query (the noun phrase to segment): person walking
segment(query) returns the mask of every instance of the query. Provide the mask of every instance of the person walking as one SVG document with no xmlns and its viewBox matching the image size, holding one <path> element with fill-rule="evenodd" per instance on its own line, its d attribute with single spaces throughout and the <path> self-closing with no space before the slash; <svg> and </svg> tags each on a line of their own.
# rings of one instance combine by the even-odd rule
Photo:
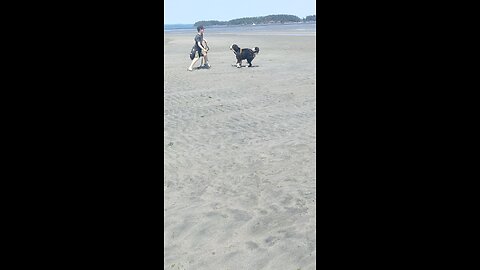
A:
<svg viewBox="0 0 480 270">
<path fill-rule="evenodd" d="M 208 53 L 208 47 L 206 41 L 203 37 L 204 32 L 205 30 L 204 26 L 201 25 L 197 27 L 197 32 L 198 32 L 194 39 L 195 43 L 194 48 L 192 48 L 194 56 L 192 60 L 191 64 L 188 68 L 188 71 L 192 71 L 195 64 L 200 58 L 201 57 L 203 57 L 200 68 L 207 68 L 207 69 L 211 67 L 209 63 L 208 62 L 207 51 Z"/>
</svg>

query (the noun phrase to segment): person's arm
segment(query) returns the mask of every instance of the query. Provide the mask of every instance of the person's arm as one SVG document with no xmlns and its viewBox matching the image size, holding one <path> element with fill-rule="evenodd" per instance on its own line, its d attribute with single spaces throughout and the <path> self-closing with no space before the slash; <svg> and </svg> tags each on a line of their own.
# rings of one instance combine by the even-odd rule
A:
<svg viewBox="0 0 480 270">
<path fill-rule="evenodd" d="M 208 51 L 209 49 L 208 44 L 206 39 L 203 39 L 203 42 L 205 43 L 203 43 L 206 50 Z"/>
<path fill-rule="evenodd" d="M 204 47 L 201 45 L 204 45 L 200 43 L 202 42 L 198 42 L 198 46 L 202 49 L 201 50 L 202 55 L 206 55 L 208 50 Z"/>
</svg>

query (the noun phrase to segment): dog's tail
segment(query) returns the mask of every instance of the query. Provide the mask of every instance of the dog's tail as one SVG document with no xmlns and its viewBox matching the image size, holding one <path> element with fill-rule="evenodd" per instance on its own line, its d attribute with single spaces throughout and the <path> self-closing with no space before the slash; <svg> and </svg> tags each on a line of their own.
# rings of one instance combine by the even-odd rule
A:
<svg viewBox="0 0 480 270">
<path fill-rule="evenodd" d="M 259 53 L 259 49 L 260 48 L 256 47 L 253 49 L 254 53 L 258 54 Z"/>
</svg>

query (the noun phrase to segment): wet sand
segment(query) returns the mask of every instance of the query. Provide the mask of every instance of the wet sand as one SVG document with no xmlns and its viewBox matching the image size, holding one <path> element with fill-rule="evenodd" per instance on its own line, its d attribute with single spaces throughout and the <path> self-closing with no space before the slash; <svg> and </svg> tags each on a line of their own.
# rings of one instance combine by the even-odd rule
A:
<svg viewBox="0 0 480 270">
<path fill-rule="evenodd" d="M 289 30 L 232 32 L 205 29 L 205 38 L 209 41 L 211 69 L 187 72 L 190 61 L 188 57 L 196 32 L 165 33 L 164 129 L 164 269 L 237 269 L 245 270 L 274 269 L 316 269 L 316 105 L 315 80 L 316 46 L 314 33 L 300 33 Z M 238 69 L 231 65 L 236 61 L 229 47 L 233 42 L 244 48 L 260 47 L 260 52 L 253 62 L 255 67 Z"/>
</svg>

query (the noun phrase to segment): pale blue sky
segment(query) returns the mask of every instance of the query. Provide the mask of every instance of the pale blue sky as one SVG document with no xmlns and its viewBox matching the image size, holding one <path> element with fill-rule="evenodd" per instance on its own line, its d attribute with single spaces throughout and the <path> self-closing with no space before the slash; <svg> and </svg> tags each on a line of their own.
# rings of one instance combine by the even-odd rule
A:
<svg viewBox="0 0 480 270">
<path fill-rule="evenodd" d="M 239 18 L 283 14 L 295 15 L 301 18 L 311 15 L 316 15 L 315 9 L 316 5 L 315 0 L 237 0 L 233 1 L 229 0 L 207 0 L 203 1 L 185 0 L 164 0 L 164 24 L 193 24 L 197 21 L 206 20 L 213 20 L 226 21 Z"/>
</svg>

